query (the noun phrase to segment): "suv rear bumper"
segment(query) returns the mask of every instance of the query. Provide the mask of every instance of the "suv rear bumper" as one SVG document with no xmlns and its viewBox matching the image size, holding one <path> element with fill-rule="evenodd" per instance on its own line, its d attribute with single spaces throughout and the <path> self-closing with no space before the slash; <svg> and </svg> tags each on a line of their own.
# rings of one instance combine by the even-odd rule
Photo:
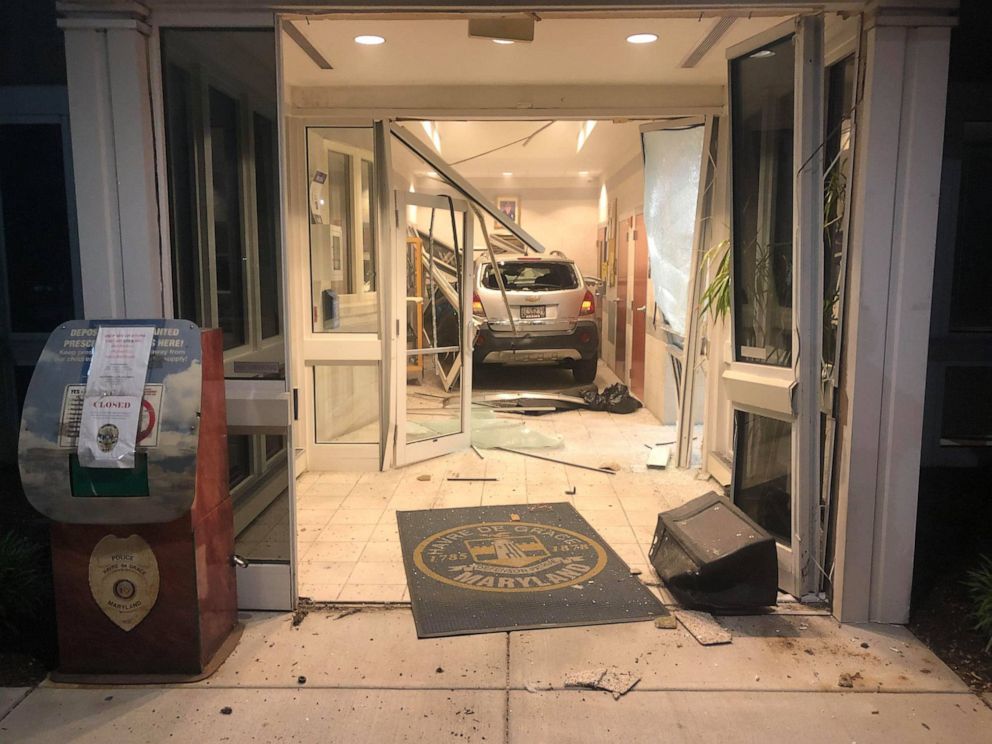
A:
<svg viewBox="0 0 992 744">
<path fill-rule="evenodd" d="M 516 337 L 509 333 L 494 333 L 487 324 L 481 325 L 476 336 L 473 352 L 473 364 L 497 363 L 508 364 L 538 364 L 597 359 L 599 354 L 599 332 L 595 320 L 579 320 L 572 330 L 556 333 L 544 332 L 537 334 L 526 333 Z"/>
</svg>

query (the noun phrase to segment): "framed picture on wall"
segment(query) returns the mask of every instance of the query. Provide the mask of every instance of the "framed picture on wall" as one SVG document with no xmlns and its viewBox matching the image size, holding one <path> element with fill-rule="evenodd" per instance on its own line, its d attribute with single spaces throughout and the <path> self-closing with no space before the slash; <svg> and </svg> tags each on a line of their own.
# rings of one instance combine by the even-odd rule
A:
<svg viewBox="0 0 992 744">
<path fill-rule="evenodd" d="M 520 226 L 520 201 L 519 197 L 513 196 L 497 196 L 496 203 L 498 209 L 511 220 Z M 505 228 L 497 221 L 494 218 L 494 232 L 506 232 Z"/>
</svg>

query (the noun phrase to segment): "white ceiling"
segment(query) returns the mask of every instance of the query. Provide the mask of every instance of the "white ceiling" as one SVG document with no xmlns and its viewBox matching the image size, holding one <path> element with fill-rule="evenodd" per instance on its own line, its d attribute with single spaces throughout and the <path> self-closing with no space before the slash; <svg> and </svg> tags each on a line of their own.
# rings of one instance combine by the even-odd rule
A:
<svg viewBox="0 0 992 744">
<path fill-rule="evenodd" d="M 504 184 L 512 186 L 541 179 L 543 185 L 576 186 L 599 182 L 601 178 L 613 173 L 640 153 L 639 122 L 616 123 L 609 121 L 599 121 L 581 151 L 576 151 L 578 132 L 584 122 L 556 121 L 535 136 L 527 144 L 519 143 L 459 164 L 460 160 L 481 154 L 531 134 L 549 122 L 535 121 L 446 121 L 437 123 L 440 135 L 441 157 L 463 175 L 473 179 L 485 179 L 492 185 Z M 428 139 L 422 125 L 409 121 L 405 126 L 425 143 Z"/>
<path fill-rule="evenodd" d="M 723 38 L 692 70 L 679 68 L 680 62 L 708 32 L 715 19 L 547 19 L 535 24 L 535 41 L 501 46 L 489 40 L 467 37 L 467 20 L 341 20 L 312 18 L 293 22 L 335 68 L 321 71 L 294 42 L 284 37 L 286 83 L 293 86 L 392 85 L 482 85 L 619 84 L 723 85 L 726 75 L 725 49 L 781 22 L 781 18 L 738 18 Z M 654 32 L 661 38 L 655 43 L 635 46 L 626 42 L 628 34 Z M 356 45 L 353 38 L 362 33 L 384 36 L 387 43 L 377 46 Z"/>
</svg>

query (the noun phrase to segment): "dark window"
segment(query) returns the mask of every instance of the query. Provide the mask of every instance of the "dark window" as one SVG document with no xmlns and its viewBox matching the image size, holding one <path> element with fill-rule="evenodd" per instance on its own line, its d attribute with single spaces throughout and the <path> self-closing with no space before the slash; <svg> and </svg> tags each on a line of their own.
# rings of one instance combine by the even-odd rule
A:
<svg viewBox="0 0 992 744">
<path fill-rule="evenodd" d="M 284 450 L 286 446 L 286 438 L 283 436 L 267 435 L 264 438 L 265 457 L 266 461 L 270 460 Z"/>
<path fill-rule="evenodd" d="M 175 316 L 202 325 L 200 274 L 197 258 L 198 251 L 195 151 L 191 100 L 192 92 L 190 75 L 184 70 L 172 64 L 166 66 L 164 84 L 165 109 L 167 116 L 166 158 L 170 201 L 170 234 L 173 265 L 173 292 Z"/>
<path fill-rule="evenodd" d="M 793 258 L 792 233 L 793 205 L 794 43 L 790 36 L 731 62 L 730 71 L 732 133 L 732 181 L 733 199 L 732 232 L 734 311 L 736 360 L 753 363 L 790 367 L 792 358 L 792 278 Z"/>
<path fill-rule="evenodd" d="M 213 225 L 218 313 L 219 324 L 223 331 L 225 350 L 246 344 L 247 338 L 245 302 L 244 265 L 245 256 L 241 217 L 242 190 L 240 180 L 241 172 L 239 160 L 239 117 L 237 101 L 210 87 L 209 98 L 210 141 L 213 205 Z"/>
<path fill-rule="evenodd" d="M 255 178 L 258 250 L 260 318 L 261 337 L 265 339 L 280 334 L 279 276 L 279 247 L 278 232 L 279 218 L 276 142 L 274 127 L 270 120 L 256 113 L 253 117 L 255 160 Z"/>
<path fill-rule="evenodd" d="M 547 291 L 576 289 L 579 285 L 578 278 L 572 264 L 568 263 L 537 261 L 532 262 L 518 261 L 507 261 L 498 263 L 506 291 Z M 484 270 L 482 284 L 486 289 L 499 289 L 496 275 L 491 264 L 487 264 Z"/>
<path fill-rule="evenodd" d="M 942 439 L 971 440 L 992 440 L 992 397 L 988 393 L 992 388 L 992 366 L 948 366 L 945 373 L 944 394 L 941 434 Z"/>
<path fill-rule="evenodd" d="M 229 473 L 229 487 L 233 487 L 247 479 L 251 473 L 252 447 L 252 437 L 247 435 L 228 435 Z"/>
<path fill-rule="evenodd" d="M 963 139 L 961 157 L 961 174 L 951 302 L 950 330 L 958 332 L 989 332 L 992 328 L 992 253 L 989 247 L 989 237 L 992 232 L 992 190 L 986 182 L 992 169 L 992 122 L 966 122 L 963 126 Z"/>
<path fill-rule="evenodd" d="M 0 128 L 0 190 L 2 245 L 9 296 L 10 331 L 16 333 L 49 333 L 59 324 L 74 317 L 74 291 L 61 126 L 57 124 L 2 124 Z"/>
<path fill-rule="evenodd" d="M 791 423 L 740 411 L 735 414 L 736 453 L 734 479 L 734 503 L 783 544 L 790 545 L 791 525 Z"/>
</svg>

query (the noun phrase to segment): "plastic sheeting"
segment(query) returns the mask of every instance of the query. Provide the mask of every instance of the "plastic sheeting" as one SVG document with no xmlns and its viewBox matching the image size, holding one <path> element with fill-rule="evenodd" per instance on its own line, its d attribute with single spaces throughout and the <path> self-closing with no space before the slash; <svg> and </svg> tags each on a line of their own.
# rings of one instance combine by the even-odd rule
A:
<svg viewBox="0 0 992 744">
<path fill-rule="evenodd" d="M 684 337 L 688 310 L 687 305 L 700 178 L 700 172 L 705 126 L 700 125 L 677 129 L 660 129 L 641 133 L 644 156 L 644 215 L 655 301 L 672 332 Z"/>
</svg>

